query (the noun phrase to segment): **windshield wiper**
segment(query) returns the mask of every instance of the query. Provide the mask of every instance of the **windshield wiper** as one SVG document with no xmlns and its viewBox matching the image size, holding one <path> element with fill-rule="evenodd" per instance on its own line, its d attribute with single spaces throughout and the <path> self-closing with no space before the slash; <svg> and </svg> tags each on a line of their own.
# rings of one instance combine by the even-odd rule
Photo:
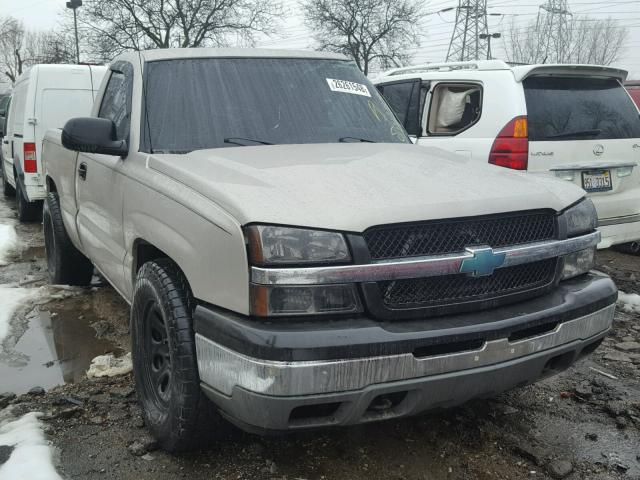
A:
<svg viewBox="0 0 640 480">
<path fill-rule="evenodd" d="M 339 138 L 339 142 L 345 143 L 352 142 L 377 143 L 375 141 L 363 138 L 347 136 Z"/>
<path fill-rule="evenodd" d="M 600 129 L 593 129 L 591 130 L 584 130 L 572 132 L 568 132 L 551 135 L 546 136 L 546 138 L 553 138 L 576 137 L 597 136 L 603 131 Z"/>
<path fill-rule="evenodd" d="M 273 145 L 273 143 L 263 141 L 254 139 L 239 137 L 228 137 L 223 139 L 224 143 L 228 143 L 235 144 L 243 146 L 249 146 L 251 145 L 245 142 L 250 142 L 262 145 Z"/>
</svg>

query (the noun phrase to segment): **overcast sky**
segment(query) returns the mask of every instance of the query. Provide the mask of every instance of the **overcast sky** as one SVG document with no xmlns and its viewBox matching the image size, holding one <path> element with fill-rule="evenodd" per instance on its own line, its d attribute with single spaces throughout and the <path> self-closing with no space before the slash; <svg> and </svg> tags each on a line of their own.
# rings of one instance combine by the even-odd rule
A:
<svg viewBox="0 0 640 480">
<path fill-rule="evenodd" d="M 629 29 L 629 37 L 622 59 L 615 65 L 631 71 L 629 78 L 640 78 L 640 0 L 569 0 L 569 7 L 572 13 L 581 15 L 585 14 L 598 18 L 614 17 Z M 426 3 L 428 11 L 432 12 L 425 25 L 420 47 L 412 49 L 414 63 L 437 62 L 444 61 L 455 20 L 455 11 L 435 13 L 449 7 L 455 7 L 457 0 L 434 0 Z M 43 29 L 55 27 L 60 20 L 60 12 L 67 0 L 0 0 L 0 16 L 11 15 L 22 19 L 28 29 Z M 536 17 L 539 3 L 535 0 L 488 0 L 488 13 L 501 15 L 489 15 L 489 32 L 507 32 L 509 24 L 513 21 L 518 25 L 525 25 Z M 259 39 L 257 46 L 275 48 L 313 48 L 313 40 L 309 31 L 304 27 L 297 0 L 284 0 L 289 13 L 277 37 Z M 495 58 L 504 58 L 503 40 L 494 40 L 491 47 Z"/>
</svg>

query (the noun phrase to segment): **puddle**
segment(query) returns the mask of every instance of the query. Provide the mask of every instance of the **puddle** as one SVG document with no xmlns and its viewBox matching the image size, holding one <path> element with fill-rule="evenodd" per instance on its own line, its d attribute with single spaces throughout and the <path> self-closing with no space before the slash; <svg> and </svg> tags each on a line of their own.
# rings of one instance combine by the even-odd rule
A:
<svg viewBox="0 0 640 480">
<path fill-rule="evenodd" d="M 120 353 L 119 349 L 106 340 L 96 338 L 94 329 L 89 325 L 92 320 L 87 317 L 80 318 L 76 312 L 63 311 L 57 312 L 41 311 L 35 308 L 27 316 L 28 328 L 18 341 L 12 351 L 0 356 L 0 392 L 24 393 L 34 386 L 40 386 L 46 389 L 66 383 L 75 383 L 84 377 L 91 361 L 94 357 L 110 352 Z"/>
</svg>

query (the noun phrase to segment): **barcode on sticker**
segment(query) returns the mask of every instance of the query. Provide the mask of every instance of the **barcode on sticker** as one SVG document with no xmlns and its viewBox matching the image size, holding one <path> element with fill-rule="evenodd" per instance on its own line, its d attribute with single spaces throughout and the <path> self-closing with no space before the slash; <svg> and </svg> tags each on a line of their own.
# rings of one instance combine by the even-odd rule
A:
<svg viewBox="0 0 640 480">
<path fill-rule="evenodd" d="M 333 79 L 327 78 L 327 82 L 329 86 L 332 91 L 355 94 L 370 97 L 370 93 L 366 85 L 355 82 L 348 81 L 344 80 Z"/>
</svg>

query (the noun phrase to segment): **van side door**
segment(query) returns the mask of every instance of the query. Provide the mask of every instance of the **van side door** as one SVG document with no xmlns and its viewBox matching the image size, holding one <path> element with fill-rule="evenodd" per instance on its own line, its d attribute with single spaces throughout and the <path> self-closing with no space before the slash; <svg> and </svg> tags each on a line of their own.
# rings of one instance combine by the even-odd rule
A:
<svg viewBox="0 0 640 480">
<path fill-rule="evenodd" d="M 123 225 L 122 220 L 124 180 L 123 165 L 127 160 L 117 156 L 99 154 L 79 153 L 76 168 L 76 187 L 78 207 L 77 222 L 80 239 L 85 253 L 90 257 L 94 264 L 116 289 L 123 291 L 124 272 L 123 265 L 125 255 Z M 116 62 L 111 66 L 107 83 L 98 112 L 98 117 L 113 120 L 118 139 L 129 140 L 131 117 L 131 101 L 133 82 L 133 66 L 127 62 Z"/>
</svg>

